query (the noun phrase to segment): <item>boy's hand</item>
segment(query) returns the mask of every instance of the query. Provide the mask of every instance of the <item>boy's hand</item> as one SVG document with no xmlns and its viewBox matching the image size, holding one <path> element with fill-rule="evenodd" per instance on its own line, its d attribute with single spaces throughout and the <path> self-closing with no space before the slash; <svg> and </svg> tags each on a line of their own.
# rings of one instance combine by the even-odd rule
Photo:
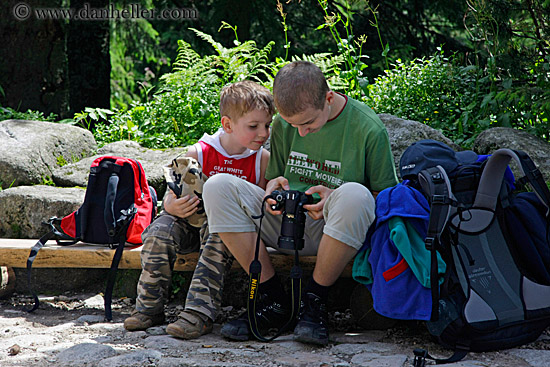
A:
<svg viewBox="0 0 550 367">
<path fill-rule="evenodd" d="M 200 201 L 198 197 L 194 196 L 186 195 L 178 199 L 175 194 L 169 189 L 167 194 L 164 199 L 164 210 L 169 214 L 178 217 L 182 218 L 186 218 L 190 216 L 197 211 Z"/>
<path fill-rule="evenodd" d="M 314 186 L 308 189 L 305 193 L 309 195 L 316 193 L 318 193 L 321 199 L 318 203 L 314 204 L 304 205 L 303 208 L 307 210 L 310 217 L 315 220 L 322 219 L 323 217 L 323 211 L 324 205 L 327 199 L 331 194 L 334 190 L 321 185 L 317 185 L 319 186 Z"/>
<path fill-rule="evenodd" d="M 278 190 L 290 190 L 287 178 L 280 176 L 271 180 L 267 183 L 264 197 L 270 195 L 273 191 Z M 276 201 L 272 199 L 268 199 L 266 202 L 267 206 L 266 207 L 267 211 L 273 215 L 277 215 L 282 214 L 282 211 L 275 211 L 271 209 L 271 205 L 275 205 Z"/>
</svg>

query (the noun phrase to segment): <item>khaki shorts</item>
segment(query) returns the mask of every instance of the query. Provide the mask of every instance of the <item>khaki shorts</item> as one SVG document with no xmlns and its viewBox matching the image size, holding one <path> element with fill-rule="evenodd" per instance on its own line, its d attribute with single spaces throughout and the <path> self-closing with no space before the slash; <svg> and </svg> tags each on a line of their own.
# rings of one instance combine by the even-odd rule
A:
<svg viewBox="0 0 550 367">
<path fill-rule="evenodd" d="M 363 244 L 368 228 L 374 220 L 375 201 L 369 190 L 361 184 L 355 183 L 346 183 L 334 191 L 326 201 L 323 212 L 324 219 L 314 220 L 306 215 L 306 221 L 304 239 L 304 248 L 299 253 L 304 256 L 316 254 L 322 235 L 325 234 L 358 250 Z M 211 233 L 236 232 L 257 232 L 260 223 L 259 219 L 253 218 L 261 213 L 261 206 L 265 191 L 259 187 L 244 180 L 228 174 L 218 174 L 208 179 L 203 188 L 203 199 Z M 266 212 L 262 222 L 261 237 L 266 245 L 285 253 L 294 252 L 281 249 L 277 245 L 282 219 L 281 215 L 274 216 Z"/>
</svg>

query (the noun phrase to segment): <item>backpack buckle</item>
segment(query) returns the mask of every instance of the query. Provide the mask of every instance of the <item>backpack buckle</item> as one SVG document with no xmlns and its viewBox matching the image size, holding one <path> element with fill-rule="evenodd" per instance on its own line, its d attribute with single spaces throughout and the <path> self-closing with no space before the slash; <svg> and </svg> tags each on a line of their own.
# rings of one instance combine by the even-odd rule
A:
<svg viewBox="0 0 550 367">
<path fill-rule="evenodd" d="M 433 247 L 434 247 L 433 244 L 435 240 L 435 238 L 433 237 L 426 237 L 425 240 L 425 247 L 428 251 L 432 251 Z"/>
<path fill-rule="evenodd" d="M 426 359 L 428 355 L 427 351 L 428 350 L 416 348 L 418 349 L 414 349 L 414 359 L 413 366 L 416 367 L 425 367 L 426 365 Z"/>
<path fill-rule="evenodd" d="M 440 172 L 436 172 L 432 174 L 431 173 L 431 178 L 434 184 L 435 182 L 436 184 L 444 182 L 444 180 Z"/>
<path fill-rule="evenodd" d="M 543 177 L 541 171 L 540 172 L 539 168 L 534 168 L 534 169 L 530 171 L 530 173 L 535 180 L 542 179 Z"/>
<path fill-rule="evenodd" d="M 434 194 L 431 198 L 432 204 L 446 204 L 447 202 L 447 196 L 445 195 Z"/>
</svg>

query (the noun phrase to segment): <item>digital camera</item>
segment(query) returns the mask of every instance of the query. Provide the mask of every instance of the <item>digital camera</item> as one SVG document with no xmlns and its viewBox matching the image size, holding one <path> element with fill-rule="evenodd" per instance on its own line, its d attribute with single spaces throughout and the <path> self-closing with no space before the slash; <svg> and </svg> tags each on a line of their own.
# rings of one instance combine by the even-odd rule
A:
<svg viewBox="0 0 550 367">
<path fill-rule="evenodd" d="M 272 192 L 270 196 L 277 203 L 271 206 L 272 210 L 282 210 L 283 217 L 280 236 L 278 240 L 278 246 L 283 249 L 300 250 L 304 248 L 304 230 L 306 218 L 305 215 L 306 210 L 302 206 L 314 203 L 313 197 L 302 192 L 294 190 L 290 190 L 276 191 Z"/>
</svg>

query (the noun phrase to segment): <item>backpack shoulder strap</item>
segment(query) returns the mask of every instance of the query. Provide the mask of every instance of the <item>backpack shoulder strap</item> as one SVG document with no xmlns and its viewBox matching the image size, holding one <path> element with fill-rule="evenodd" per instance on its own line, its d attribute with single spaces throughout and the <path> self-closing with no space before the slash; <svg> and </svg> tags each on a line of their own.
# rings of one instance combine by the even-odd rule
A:
<svg viewBox="0 0 550 367">
<path fill-rule="evenodd" d="M 550 209 L 550 192 L 544 181 L 541 173 L 534 163 L 526 153 L 522 151 L 516 151 L 508 149 L 499 149 L 492 154 L 487 163 L 483 171 L 474 204 L 474 206 L 495 210 L 498 196 L 506 168 L 512 158 L 516 161 L 523 176 L 520 180 L 530 184 L 539 199 L 547 209 L 547 218 L 549 217 Z"/>
<path fill-rule="evenodd" d="M 421 171 L 418 175 L 418 179 L 423 191 L 427 195 L 430 206 L 430 213 L 427 234 L 425 241 L 425 247 L 431 253 L 430 270 L 430 283 L 432 298 L 432 306 L 431 321 L 437 321 L 439 312 L 439 288 L 438 269 L 437 252 L 439 244 L 440 236 L 445 227 L 451 212 L 451 203 L 455 200 L 452 194 L 450 182 L 444 169 L 440 165 Z"/>
<path fill-rule="evenodd" d="M 39 307 L 39 299 L 32 287 L 32 273 L 31 271 L 33 263 L 40 250 L 49 240 L 54 239 L 57 241 L 58 245 L 71 245 L 79 241 L 77 239 L 72 237 L 65 233 L 60 226 L 61 219 L 56 217 L 52 217 L 46 222 L 42 222 L 51 229 L 39 239 L 31 249 L 26 265 L 27 271 L 27 286 L 29 291 L 32 295 L 34 300 L 34 304 L 31 309 L 25 308 L 24 311 L 31 313 Z"/>
<path fill-rule="evenodd" d="M 547 217 L 550 217 L 550 191 L 542 175 L 541 171 L 537 168 L 535 164 L 528 155 L 525 151 L 513 150 L 519 159 L 521 168 L 525 176 L 519 179 L 520 183 L 528 182 L 532 187 L 534 191 L 541 201 L 547 208 Z"/>
<path fill-rule="evenodd" d="M 418 175 L 418 179 L 421 186 L 422 190 L 426 195 L 430 204 L 430 218 L 427 235 L 429 237 L 434 238 L 440 235 L 444 228 L 451 213 L 451 205 L 455 200 L 454 196 L 452 193 L 450 181 L 444 169 L 440 165 L 421 171 Z"/>
</svg>

